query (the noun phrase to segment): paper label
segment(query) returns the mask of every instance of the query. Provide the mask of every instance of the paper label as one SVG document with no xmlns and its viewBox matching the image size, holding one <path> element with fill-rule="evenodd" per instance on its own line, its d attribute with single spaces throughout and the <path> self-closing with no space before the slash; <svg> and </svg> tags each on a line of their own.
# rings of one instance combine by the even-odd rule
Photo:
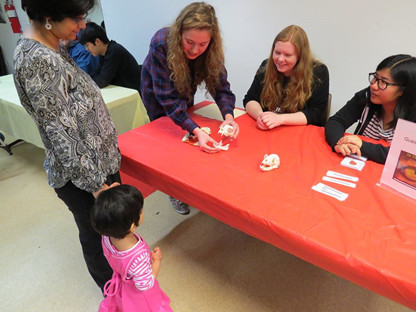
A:
<svg viewBox="0 0 417 313">
<path fill-rule="evenodd" d="M 329 177 L 333 177 L 335 178 L 347 180 L 351 181 L 356 182 L 359 180 L 358 177 L 351 176 L 344 174 L 332 171 L 327 171 L 326 175 Z"/>
<path fill-rule="evenodd" d="M 361 171 L 365 165 L 365 162 L 357 159 L 352 158 L 347 156 L 341 161 L 341 165 L 346 167 L 351 168 L 356 170 Z"/>
<path fill-rule="evenodd" d="M 347 199 L 348 195 L 348 194 L 342 192 L 326 185 L 322 183 L 318 183 L 317 185 L 313 186 L 312 185 L 312 189 L 321 193 L 328 195 L 337 199 L 340 201 L 343 201 Z"/>
<path fill-rule="evenodd" d="M 347 182 L 342 180 L 337 179 L 325 176 L 324 175 L 322 179 L 325 181 L 327 181 L 342 185 L 354 188 L 356 188 L 356 184 L 351 182 Z"/>
</svg>

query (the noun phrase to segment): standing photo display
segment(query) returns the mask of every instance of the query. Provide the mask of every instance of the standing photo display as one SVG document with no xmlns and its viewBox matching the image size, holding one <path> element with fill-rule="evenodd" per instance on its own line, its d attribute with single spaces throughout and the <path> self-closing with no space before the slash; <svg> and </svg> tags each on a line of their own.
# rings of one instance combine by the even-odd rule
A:
<svg viewBox="0 0 417 313">
<path fill-rule="evenodd" d="M 416 124 L 399 118 L 389 152 L 383 171 L 380 182 L 382 186 L 387 186 L 411 198 L 416 199 Z"/>
</svg>

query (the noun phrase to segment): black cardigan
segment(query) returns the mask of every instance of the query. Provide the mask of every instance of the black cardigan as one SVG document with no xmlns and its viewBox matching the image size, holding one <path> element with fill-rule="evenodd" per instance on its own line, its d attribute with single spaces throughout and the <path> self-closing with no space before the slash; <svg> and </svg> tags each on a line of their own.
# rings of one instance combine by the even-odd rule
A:
<svg viewBox="0 0 417 313">
<path fill-rule="evenodd" d="M 333 150 L 338 140 L 344 136 L 346 129 L 358 121 L 358 124 L 353 134 L 362 135 L 365 129 L 369 123 L 379 105 L 373 104 L 370 100 L 369 87 L 356 93 L 353 98 L 346 103 L 334 116 L 330 117 L 325 126 L 325 136 L 327 143 L 331 146 Z M 389 147 L 384 147 L 383 145 L 370 143 L 363 141 L 361 149 L 361 154 L 373 161 L 384 164 L 386 160 L 389 151 Z M 413 116 L 404 117 L 406 119 L 415 122 L 415 112 Z"/>
<path fill-rule="evenodd" d="M 312 96 L 307 100 L 305 108 L 301 112 L 305 114 L 307 120 L 307 124 L 310 124 L 318 126 L 324 126 L 326 122 L 325 116 L 329 93 L 329 73 L 325 64 L 319 64 L 313 68 L 313 72 L 314 80 L 312 88 Z M 244 108 L 249 101 L 256 101 L 260 104 L 260 98 L 264 84 L 263 83 L 265 76 L 265 71 L 260 69 L 266 65 L 267 60 L 264 60 L 259 68 L 249 89 L 243 100 Z"/>
</svg>

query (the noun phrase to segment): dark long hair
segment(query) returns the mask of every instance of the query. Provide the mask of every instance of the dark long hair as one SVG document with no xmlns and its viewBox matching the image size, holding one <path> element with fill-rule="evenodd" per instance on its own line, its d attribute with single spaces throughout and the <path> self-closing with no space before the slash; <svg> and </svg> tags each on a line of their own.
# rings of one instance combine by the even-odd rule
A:
<svg viewBox="0 0 417 313">
<path fill-rule="evenodd" d="M 44 24 L 46 17 L 50 17 L 51 21 L 57 22 L 61 21 L 65 18 L 70 17 L 75 17 L 83 15 L 93 8 L 95 4 L 95 0 L 22 0 L 21 3 L 22 8 L 27 14 L 30 19 Z"/>
<path fill-rule="evenodd" d="M 398 84 L 403 93 L 398 99 L 394 114 L 394 118 L 390 126 L 393 127 L 396 125 L 398 118 L 400 118 L 414 122 L 416 122 L 416 58 L 405 54 L 398 54 L 386 58 L 378 65 L 376 70 L 389 69 L 394 83 Z"/>
</svg>

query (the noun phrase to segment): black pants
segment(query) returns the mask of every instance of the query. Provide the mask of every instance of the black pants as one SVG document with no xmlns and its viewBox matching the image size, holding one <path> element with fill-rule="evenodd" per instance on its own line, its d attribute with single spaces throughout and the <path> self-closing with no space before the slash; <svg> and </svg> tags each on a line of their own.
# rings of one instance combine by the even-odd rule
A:
<svg viewBox="0 0 417 313">
<path fill-rule="evenodd" d="M 98 286 L 103 290 L 105 284 L 112 276 L 113 270 L 112 270 L 103 254 L 101 242 L 101 236 L 92 227 L 90 216 L 90 212 L 94 203 L 95 199 L 92 194 L 78 188 L 70 181 L 67 184 L 60 188 L 54 189 L 60 199 L 66 204 L 73 215 L 79 231 L 79 238 L 82 248 L 84 258 L 89 272 L 92 277 Z M 121 182 L 119 171 L 117 173 L 107 177 L 106 183 L 109 185 L 115 182 Z"/>
</svg>

